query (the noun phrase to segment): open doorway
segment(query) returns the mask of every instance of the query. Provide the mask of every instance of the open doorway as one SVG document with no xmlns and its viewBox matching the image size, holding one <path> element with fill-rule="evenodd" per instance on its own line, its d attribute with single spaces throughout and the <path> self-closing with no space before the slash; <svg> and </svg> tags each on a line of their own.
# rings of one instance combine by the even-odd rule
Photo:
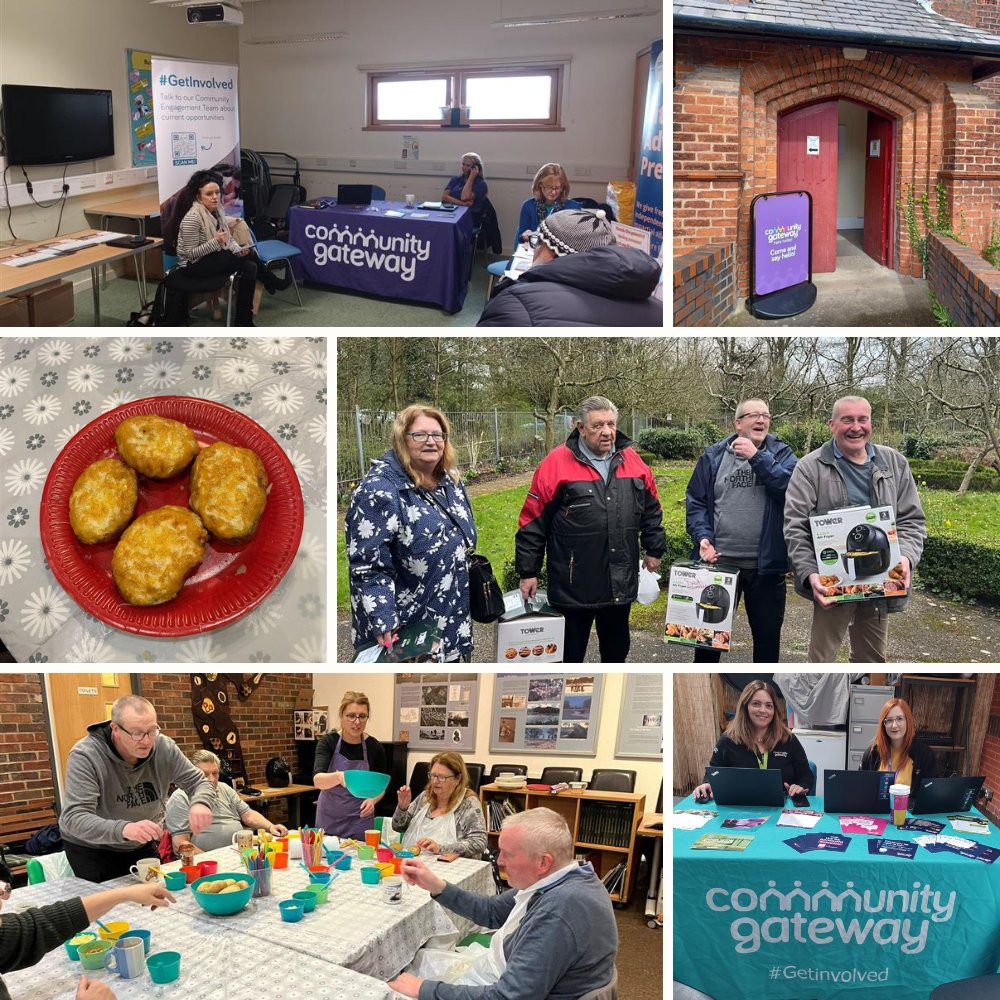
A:
<svg viewBox="0 0 1000 1000">
<path fill-rule="evenodd" d="M 839 259 L 862 255 L 882 266 L 894 266 L 894 190 L 895 122 L 869 106 L 845 99 L 834 99 L 804 105 L 781 114 L 778 121 L 778 191 L 808 190 L 813 200 L 813 273 L 836 272 Z"/>
</svg>

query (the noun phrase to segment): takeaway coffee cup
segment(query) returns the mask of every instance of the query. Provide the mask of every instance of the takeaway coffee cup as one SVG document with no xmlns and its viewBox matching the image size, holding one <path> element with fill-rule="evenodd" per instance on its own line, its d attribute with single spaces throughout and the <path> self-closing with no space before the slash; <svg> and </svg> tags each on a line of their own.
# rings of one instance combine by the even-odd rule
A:
<svg viewBox="0 0 1000 1000">
<path fill-rule="evenodd" d="M 405 203 L 408 208 L 415 208 L 415 195 L 407 193 L 405 196 Z"/>
<path fill-rule="evenodd" d="M 397 875 L 393 875 L 382 879 L 386 902 L 392 904 L 400 904 L 402 901 L 403 887 L 402 878 Z"/>
<path fill-rule="evenodd" d="M 910 790 L 910 786 L 903 784 L 894 784 L 889 788 L 890 798 L 890 805 L 892 812 L 894 826 L 901 827 L 906 823 L 906 815 Z"/>
<path fill-rule="evenodd" d="M 144 973 L 146 968 L 145 949 L 143 940 L 139 938 L 124 938 L 119 940 L 112 950 L 104 955 L 104 967 L 116 972 L 122 979 L 135 979 Z"/>
<path fill-rule="evenodd" d="M 160 866 L 160 859 L 151 857 L 139 860 L 135 865 L 131 866 L 130 873 L 140 882 L 155 881 L 159 881 L 157 874 L 149 869 Z"/>
</svg>

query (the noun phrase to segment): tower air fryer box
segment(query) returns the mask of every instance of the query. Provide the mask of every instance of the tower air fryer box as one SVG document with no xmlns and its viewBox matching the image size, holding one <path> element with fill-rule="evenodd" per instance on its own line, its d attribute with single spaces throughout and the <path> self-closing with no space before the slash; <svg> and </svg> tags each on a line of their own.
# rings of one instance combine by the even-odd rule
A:
<svg viewBox="0 0 1000 1000">
<path fill-rule="evenodd" d="M 540 590 L 530 605 L 525 605 L 518 590 L 504 593 L 505 612 L 495 625 L 496 645 L 494 662 L 510 664 L 531 665 L 539 663 L 563 663 L 565 618 L 547 604 L 547 594 Z"/>
<path fill-rule="evenodd" d="M 893 508 L 889 506 L 873 508 L 863 506 L 840 509 L 809 517 L 820 580 L 826 596 L 838 602 L 872 599 L 905 594 L 902 583 L 903 573 Z"/>
<path fill-rule="evenodd" d="M 671 565 L 666 613 L 665 642 L 729 651 L 731 642 L 731 630 L 736 597 L 737 570 L 716 564 L 684 561 Z"/>
</svg>

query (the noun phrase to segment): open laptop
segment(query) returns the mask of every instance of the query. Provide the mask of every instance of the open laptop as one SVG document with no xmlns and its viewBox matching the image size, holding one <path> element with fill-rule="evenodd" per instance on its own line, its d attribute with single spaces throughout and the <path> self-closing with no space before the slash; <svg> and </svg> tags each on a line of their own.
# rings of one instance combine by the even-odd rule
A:
<svg viewBox="0 0 1000 1000">
<path fill-rule="evenodd" d="M 342 206 L 369 206 L 372 201 L 372 184 L 340 184 L 337 190 L 337 205 Z"/>
<path fill-rule="evenodd" d="M 824 812 L 843 814 L 888 814 L 890 810 L 889 787 L 893 782 L 891 772 L 824 769 Z"/>
<path fill-rule="evenodd" d="M 985 776 L 972 776 L 968 777 L 924 778 L 917 790 L 915 798 L 910 804 L 910 813 L 915 814 L 942 814 L 966 812 L 972 808 L 985 780 Z"/>
<path fill-rule="evenodd" d="M 778 769 L 715 767 L 710 766 L 706 772 L 706 779 L 711 786 L 714 800 L 718 805 L 729 806 L 757 806 L 784 807 L 787 794 L 782 781 L 782 772 Z"/>
</svg>

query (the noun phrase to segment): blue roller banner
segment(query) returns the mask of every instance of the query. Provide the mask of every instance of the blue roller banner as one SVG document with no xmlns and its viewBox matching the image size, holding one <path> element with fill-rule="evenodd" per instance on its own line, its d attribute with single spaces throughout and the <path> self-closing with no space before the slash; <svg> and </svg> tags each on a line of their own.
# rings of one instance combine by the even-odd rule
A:
<svg viewBox="0 0 1000 1000">
<path fill-rule="evenodd" d="M 650 63 L 641 145 L 639 152 L 633 225 L 651 232 L 651 254 L 655 259 L 660 257 L 663 234 L 663 44 L 662 39 L 651 44 Z"/>
</svg>

